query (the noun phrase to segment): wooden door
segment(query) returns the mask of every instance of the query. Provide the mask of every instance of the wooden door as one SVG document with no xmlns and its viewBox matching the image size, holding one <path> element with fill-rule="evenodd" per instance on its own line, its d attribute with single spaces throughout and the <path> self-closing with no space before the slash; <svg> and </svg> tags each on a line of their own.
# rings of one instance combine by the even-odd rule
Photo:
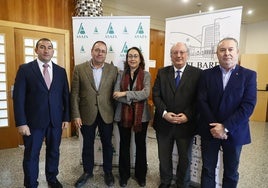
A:
<svg viewBox="0 0 268 188">
<path fill-rule="evenodd" d="M 37 41 L 41 38 L 47 38 L 51 40 L 53 44 L 54 51 L 54 55 L 52 59 L 53 62 L 60 65 L 60 66 L 65 67 L 64 50 L 64 35 L 62 34 L 57 34 L 48 32 L 38 31 L 34 31 L 23 29 L 15 29 L 15 33 L 16 53 L 16 65 L 17 69 L 20 64 L 27 63 L 35 59 L 36 59 L 37 56 L 34 51 L 35 45 Z"/>
<path fill-rule="evenodd" d="M 18 134 L 14 119 L 12 97 L 12 90 L 16 74 L 20 64 L 27 63 L 37 58 L 37 56 L 34 51 L 35 46 L 38 39 L 43 38 L 48 38 L 52 41 L 54 49 L 54 56 L 52 60 L 54 62 L 65 68 L 66 64 L 65 53 L 65 35 L 61 34 L 43 31 L 30 30 L 26 29 L 16 28 L 0 27 L 0 93 L 0 149 L 16 147 L 19 145 L 23 144 L 22 137 Z M 4 85 L 6 85 L 6 90 L 4 90 Z M 7 104 L 5 107 L 5 101 Z M 1 50 L 3 48 L 6 50 Z M 6 67 L 5 69 L 1 67 Z"/>
<path fill-rule="evenodd" d="M 17 147 L 19 140 L 19 135 L 15 126 L 14 121 L 13 111 L 12 90 L 12 86 L 14 81 L 15 73 L 15 61 L 14 38 L 14 29 L 10 27 L 4 27 L 0 26 L 0 149 L 6 148 Z"/>
</svg>

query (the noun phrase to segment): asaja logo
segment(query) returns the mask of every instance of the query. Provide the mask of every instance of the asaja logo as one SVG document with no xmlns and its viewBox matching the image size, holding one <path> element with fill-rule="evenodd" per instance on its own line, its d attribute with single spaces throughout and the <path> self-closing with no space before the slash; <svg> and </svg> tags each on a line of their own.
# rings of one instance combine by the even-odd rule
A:
<svg viewBox="0 0 268 188">
<path fill-rule="evenodd" d="M 137 30 L 135 36 L 135 38 L 140 38 L 144 39 L 148 37 L 144 34 L 143 26 L 142 28 L 142 23 L 140 22 Z"/>
<path fill-rule="evenodd" d="M 83 44 L 80 49 L 80 53 L 85 53 L 85 50 Z"/>
<path fill-rule="evenodd" d="M 123 34 L 128 34 L 128 31 L 126 26 L 125 25 L 123 32 Z"/>
<path fill-rule="evenodd" d="M 125 42 L 121 51 L 120 56 L 121 57 L 125 57 L 126 54 L 128 49 L 127 43 Z"/>
<path fill-rule="evenodd" d="M 112 46 L 110 45 L 108 49 L 108 53 L 113 53 L 114 51 Z"/>
<path fill-rule="evenodd" d="M 81 23 L 78 30 L 77 37 L 78 38 L 88 38 L 88 37 L 86 33 L 82 23 Z"/>
<path fill-rule="evenodd" d="M 107 30 L 105 37 L 106 38 L 117 38 L 117 35 L 115 34 L 111 21 L 110 23 Z"/>
<path fill-rule="evenodd" d="M 93 32 L 94 34 L 98 34 L 99 32 L 97 27 L 95 27 Z"/>
</svg>

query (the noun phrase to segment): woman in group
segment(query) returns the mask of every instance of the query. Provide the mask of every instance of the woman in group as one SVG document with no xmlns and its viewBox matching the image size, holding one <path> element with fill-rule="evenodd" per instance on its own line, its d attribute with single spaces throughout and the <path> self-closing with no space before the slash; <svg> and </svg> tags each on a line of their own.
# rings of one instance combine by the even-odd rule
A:
<svg viewBox="0 0 268 188">
<path fill-rule="evenodd" d="M 118 126 L 120 135 L 119 169 L 120 181 L 120 187 L 126 187 L 128 179 L 130 178 L 130 150 L 131 132 L 134 131 L 135 135 L 136 152 L 135 159 L 135 177 L 140 187 L 144 187 L 146 184 L 147 162 L 146 149 L 146 137 L 148 124 L 150 119 L 150 115 L 148 103 L 148 99 L 150 92 L 150 87 L 151 77 L 149 72 L 144 71 L 145 65 L 144 58 L 140 49 L 136 47 L 133 47 L 127 50 L 126 61 L 124 65 L 124 69 L 118 76 L 113 96 L 118 102 L 115 114 L 115 121 L 118 122 Z"/>
</svg>

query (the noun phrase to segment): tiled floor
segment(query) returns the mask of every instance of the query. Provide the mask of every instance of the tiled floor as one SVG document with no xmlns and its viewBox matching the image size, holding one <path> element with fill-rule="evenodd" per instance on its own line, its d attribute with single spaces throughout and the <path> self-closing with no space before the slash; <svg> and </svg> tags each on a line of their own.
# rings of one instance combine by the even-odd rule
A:
<svg viewBox="0 0 268 188">
<path fill-rule="evenodd" d="M 251 122 L 252 143 L 243 147 L 240 165 L 240 179 L 238 188 L 268 188 L 268 123 L 255 122 Z M 80 159 L 79 140 L 76 136 L 71 138 L 64 138 L 61 145 L 60 172 L 58 178 L 63 184 L 64 188 L 68 188 L 72 187 L 77 179 L 82 173 L 82 167 L 80 164 Z M 23 148 L 16 148 L 12 149 L 0 150 L 0 188 L 23 188 L 22 155 L 23 157 Z M 157 188 L 159 183 L 159 179 L 157 151 L 157 147 L 154 130 L 149 127 L 148 134 L 148 171 L 146 188 Z M 88 183 L 83 187 L 94 188 L 99 188 L 106 187 L 103 181 L 103 172 L 101 167 L 96 167 L 94 171 L 94 177 L 88 181 Z M 45 147 L 43 147 L 41 152 L 40 161 L 40 167 L 39 180 L 40 188 L 46 188 L 47 184 L 45 179 L 44 168 L 44 157 Z M 112 169 L 115 176 L 115 188 L 119 187 L 118 176 L 118 168 Z M 131 178 L 128 182 L 128 187 L 133 188 L 138 187 L 137 183 Z"/>
</svg>

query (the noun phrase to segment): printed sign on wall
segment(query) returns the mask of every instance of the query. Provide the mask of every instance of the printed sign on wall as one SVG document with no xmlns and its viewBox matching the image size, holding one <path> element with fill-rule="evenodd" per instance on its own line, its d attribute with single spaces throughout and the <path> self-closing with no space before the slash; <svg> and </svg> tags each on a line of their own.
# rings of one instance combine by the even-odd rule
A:
<svg viewBox="0 0 268 188">
<path fill-rule="evenodd" d="M 73 28 L 74 50 L 75 64 L 79 64 L 91 59 L 91 48 L 94 42 L 100 40 L 104 41 L 107 45 L 108 51 L 107 49 L 106 63 L 112 63 L 120 69 L 122 70 L 126 55 L 127 50 L 131 47 L 135 46 L 141 49 L 144 56 L 145 62 L 149 62 L 149 51 L 150 29 L 150 16 L 128 16 L 124 17 L 120 16 L 106 16 L 101 17 L 73 17 Z M 147 66 L 145 70 L 150 70 Z M 148 67 L 149 63 L 146 63 Z"/>
</svg>

